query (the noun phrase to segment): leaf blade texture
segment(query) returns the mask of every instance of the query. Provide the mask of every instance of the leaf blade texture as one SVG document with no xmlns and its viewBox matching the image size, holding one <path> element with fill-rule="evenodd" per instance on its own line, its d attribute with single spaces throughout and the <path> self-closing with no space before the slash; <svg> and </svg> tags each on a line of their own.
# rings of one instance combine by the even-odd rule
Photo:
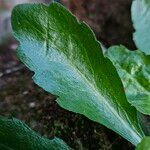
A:
<svg viewBox="0 0 150 150">
<path fill-rule="evenodd" d="M 70 150 L 72 149 L 68 147 L 65 142 L 58 138 L 54 138 L 53 140 L 50 140 L 45 137 L 40 136 L 40 135 L 28 127 L 26 124 L 15 118 L 8 118 L 0 116 L 0 149 L 7 150 L 36 150 L 34 149 L 43 150 Z"/>
<path fill-rule="evenodd" d="M 136 150 L 150 150 L 150 137 L 146 137 L 141 141 L 142 142 L 138 144 L 136 148 Z"/>
<path fill-rule="evenodd" d="M 149 31 L 150 27 L 150 0 L 134 0 L 132 4 L 131 10 L 133 25 L 135 29 L 135 31 L 133 35 L 133 40 L 134 38 L 135 43 L 138 48 L 139 49 L 144 52 L 148 55 L 150 55 L 150 29 Z"/>
<path fill-rule="evenodd" d="M 115 131 L 134 144 L 138 144 L 143 136 L 144 136 L 138 124 L 136 113 L 136 110 L 127 102 L 120 79 L 113 65 L 108 59 L 104 57 L 99 43 L 90 28 L 85 23 L 81 23 L 67 10 L 58 3 L 53 3 L 49 6 L 41 4 L 26 4 L 17 6 L 13 11 L 12 16 L 12 25 L 15 37 L 19 40 L 20 44 L 18 51 L 18 56 L 35 74 L 33 78 L 36 83 L 47 91 L 58 96 L 57 102 L 62 107 L 68 110 L 85 115 L 87 117 L 92 120 L 100 123 Z"/>
<path fill-rule="evenodd" d="M 128 101 L 139 111 L 145 114 L 150 115 L 150 56 L 146 55 L 142 52 L 139 50 L 133 51 L 129 51 L 126 47 L 122 46 L 112 46 L 107 50 L 107 54 L 106 54 L 111 61 L 112 61 L 116 68 L 124 86 L 125 92 L 127 96 Z"/>
</svg>

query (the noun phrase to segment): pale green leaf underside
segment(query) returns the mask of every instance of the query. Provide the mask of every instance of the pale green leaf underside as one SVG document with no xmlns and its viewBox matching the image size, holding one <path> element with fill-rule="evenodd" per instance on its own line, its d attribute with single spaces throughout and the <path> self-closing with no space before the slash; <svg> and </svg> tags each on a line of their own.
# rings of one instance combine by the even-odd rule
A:
<svg viewBox="0 0 150 150">
<path fill-rule="evenodd" d="M 55 138 L 52 140 L 50 140 L 44 137 L 42 137 L 37 133 L 31 129 L 24 123 L 17 119 L 13 118 L 9 119 L 5 117 L 0 116 L 0 149 L 3 150 L 71 150 L 61 139 Z"/>
<path fill-rule="evenodd" d="M 12 16 L 12 25 L 15 37 L 19 40 L 20 46 L 18 49 L 18 54 L 20 58 L 35 74 L 33 78 L 36 83 L 47 91 L 60 97 L 56 100 L 61 107 L 74 112 L 82 114 L 91 119 L 102 124 L 115 131 L 131 142 L 135 145 L 140 142 L 143 135 L 138 123 L 135 109 L 127 102 L 122 84 L 116 71 L 109 59 L 104 58 L 100 45 L 97 41 L 93 33 L 87 25 L 83 23 L 79 23 L 72 14 L 59 4 L 53 3 L 49 6 L 41 4 L 26 4 L 17 6 L 13 11 Z"/>
<path fill-rule="evenodd" d="M 141 50 L 147 54 L 150 55 L 150 0 L 133 0 L 131 12 L 132 12 L 132 15 L 133 25 L 135 29 L 135 32 L 133 36 L 136 46 Z"/>
<path fill-rule="evenodd" d="M 145 137 L 142 141 L 142 142 L 138 144 L 136 150 L 150 150 L 150 137 Z"/>
<path fill-rule="evenodd" d="M 147 56 L 142 52 L 138 50 L 136 51 L 130 51 L 126 48 L 123 46 L 113 46 L 108 49 L 107 54 L 108 57 L 113 63 L 117 69 L 117 70 L 122 81 L 124 86 L 125 92 L 127 96 L 128 101 L 134 106 L 142 113 L 150 115 L 150 56 Z"/>
</svg>

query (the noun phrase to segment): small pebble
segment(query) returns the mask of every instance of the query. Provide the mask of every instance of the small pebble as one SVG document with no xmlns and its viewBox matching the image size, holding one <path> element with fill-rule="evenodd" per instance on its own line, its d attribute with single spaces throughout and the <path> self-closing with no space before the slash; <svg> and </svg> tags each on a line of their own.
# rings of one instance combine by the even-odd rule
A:
<svg viewBox="0 0 150 150">
<path fill-rule="evenodd" d="M 35 102 L 30 102 L 29 105 L 30 108 L 34 108 L 35 106 Z"/>
<path fill-rule="evenodd" d="M 25 91 L 21 94 L 26 95 L 28 94 L 28 91 Z"/>
</svg>

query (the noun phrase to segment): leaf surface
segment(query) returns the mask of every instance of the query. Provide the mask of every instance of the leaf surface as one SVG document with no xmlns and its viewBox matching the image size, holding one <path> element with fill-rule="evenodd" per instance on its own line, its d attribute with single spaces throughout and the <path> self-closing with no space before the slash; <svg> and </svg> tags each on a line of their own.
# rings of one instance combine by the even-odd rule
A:
<svg viewBox="0 0 150 150">
<path fill-rule="evenodd" d="M 31 129 L 24 123 L 17 119 L 13 118 L 9 119 L 5 117 L 0 116 L 0 149 L 3 150 L 71 150 L 61 139 L 55 138 L 52 140 L 50 140 L 44 137 L 42 137 L 37 133 Z"/>
<path fill-rule="evenodd" d="M 131 142 L 135 145 L 140 142 L 142 137 L 144 136 L 138 124 L 136 110 L 127 102 L 122 84 L 118 75 L 112 63 L 106 58 L 103 55 L 100 43 L 96 40 L 95 36 L 89 27 L 85 23 L 81 23 L 67 10 L 58 3 L 53 3 L 49 6 L 41 4 L 26 4 L 17 6 L 13 11 L 12 16 L 12 25 L 15 37 L 19 40 L 20 44 L 18 50 L 18 54 L 20 58 L 35 74 L 33 78 L 36 83 L 47 91 L 58 96 L 57 102 L 62 107 L 68 110 L 85 115 L 87 117 L 92 120 L 100 123 L 115 131 Z"/>
<path fill-rule="evenodd" d="M 132 12 L 132 17 L 133 25 L 135 29 L 135 33 L 133 35 L 134 40 L 137 47 L 148 55 L 150 55 L 150 0 L 133 0 L 131 12 Z"/>
<path fill-rule="evenodd" d="M 142 142 L 138 144 L 136 150 L 150 150 L 150 137 L 145 137 L 142 141 Z"/>
<path fill-rule="evenodd" d="M 150 115 L 150 56 L 145 55 L 144 53 L 138 50 L 134 51 L 130 51 L 126 48 L 123 46 L 113 46 L 108 49 L 107 54 L 108 58 L 112 61 L 116 68 L 123 83 L 126 95 L 128 100 L 132 105 L 136 107 L 138 111 L 142 112 L 142 113 Z"/>
</svg>

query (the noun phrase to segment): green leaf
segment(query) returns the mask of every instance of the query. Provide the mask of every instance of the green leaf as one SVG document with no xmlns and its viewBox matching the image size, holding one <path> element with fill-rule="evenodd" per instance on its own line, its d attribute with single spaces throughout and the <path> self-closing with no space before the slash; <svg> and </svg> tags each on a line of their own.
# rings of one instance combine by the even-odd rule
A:
<svg viewBox="0 0 150 150">
<path fill-rule="evenodd" d="M 9 147 L 2 144 L 0 144 L 0 149 L 3 150 L 13 150 L 13 149 Z"/>
<path fill-rule="evenodd" d="M 142 142 L 138 144 L 136 150 L 150 150 L 150 137 L 145 137 L 142 141 Z"/>
<path fill-rule="evenodd" d="M 132 105 L 136 107 L 136 109 L 145 114 L 150 114 L 150 56 L 147 56 L 142 52 L 138 50 L 136 51 L 129 51 L 128 49 L 123 46 L 113 46 L 108 49 L 107 54 L 108 58 L 112 61 L 116 68 L 123 83 L 126 95 L 128 100 Z"/>
<path fill-rule="evenodd" d="M 17 119 L 13 118 L 9 119 L 5 117 L 0 116 L 0 149 L 3 150 L 71 150 L 61 139 L 55 138 L 52 140 L 50 140 L 44 137 L 42 137 L 31 129 L 24 123 Z"/>
<path fill-rule="evenodd" d="M 58 3 L 53 3 L 49 6 L 42 4 L 26 4 L 15 7 L 12 14 L 12 24 L 14 35 L 20 42 L 20 46 L 18 49 L 18 54 L 20 58 L 35 74 L 33 78 L 36 83 L 47 91 L 58 96 L 57 102 L 62 107 L 68 110 L 85 115 L 87 117 L 92 120 L 100 123 L 118 133 L 128 140 L 135 144 L 139 143 L 144 135 L 143 134 L 137 120 L 137 111 L 127 102 L 122 84 L 118 75 L 112 63 L 106 58 L 103 55 L 100 43 L 96 40 L 95 36 L 89 27 L 85 23 L 81 23 L 67 10 Z"/>
<path fill-rule="evenodd" d="M 148 55 L 150 55 L 150 0 L 134 0 L 132 4 L 132 10 L 131 8 L 132 15 L 133 25 L 135 29 L 135 32 L 133 36 L 134 36 L 134 40 L 137 47 Z"/>
</svg>

